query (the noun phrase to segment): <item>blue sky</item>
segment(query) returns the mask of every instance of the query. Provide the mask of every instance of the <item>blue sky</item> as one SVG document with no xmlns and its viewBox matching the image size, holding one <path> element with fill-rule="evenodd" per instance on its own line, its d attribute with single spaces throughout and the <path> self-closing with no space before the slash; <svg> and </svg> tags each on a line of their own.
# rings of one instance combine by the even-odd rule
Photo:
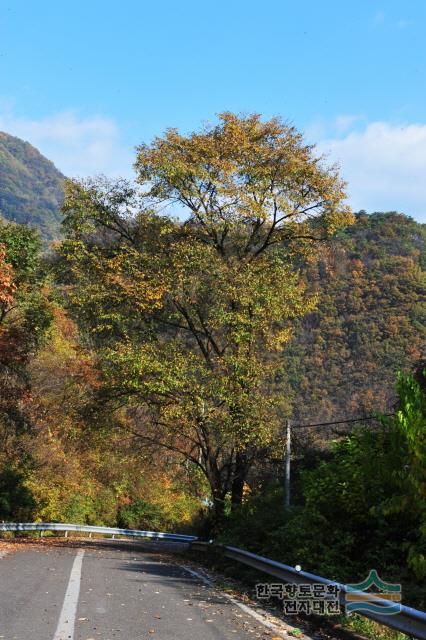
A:
<svg viewBox="0 0 426 640">
<path fill-rule="evenodd" d="M 114 2 L 92 0 L 67 2 L 0 0 L 0 128 L 30 141 L 55 162 L 67 175 L 84 175 L 103 172 L 109 175 L 130 175 L 135 145 L 173 126 L 189 132 L 205 121 L 214 121 L 216 113 L 224 110 L 279 115 L 305 132 L 308 141 L 318 143 L 318 150 L 341 164 L 353 207 L 371 210 L 398 209 L 426 222 L 426 46 L 424 42 L 426 7 L 425 0 L 345 2 L 332 0 L 285 0 L 196 2 L 191 0 L 149 2 L 125 0 Z"/>
</svg>

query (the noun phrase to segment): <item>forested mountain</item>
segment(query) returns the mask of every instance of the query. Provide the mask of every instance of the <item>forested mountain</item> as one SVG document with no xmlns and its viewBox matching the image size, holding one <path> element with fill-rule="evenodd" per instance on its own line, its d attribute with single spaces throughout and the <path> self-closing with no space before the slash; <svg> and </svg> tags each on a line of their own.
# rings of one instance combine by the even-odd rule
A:
<svg viewBox="0 0 426 640">
<path fill-rule="evenodd" d="M 388 410 L 394 400 L 392 382 L 398 369 L 408 369 L 423 355 L 426 340 L 425 315 L 426 226 L 396 212 L 367 214 L 361 211 L 356 217 L 356 223 L 339 234 L 316 262 L 308 267 L 306 277 L 309 287 L 318 293 L 319 301 L 317 310 L 299 321 L 294 331 L 294 339 L 286 350 L 282 377 L 294 402 L 293 418 L 298 422 L 327 420 L 379 409 Z M 43 238 L 49 240 L 59 236 L 60 231 L 63 176 L 52 163 L 30 144 L 0 131 L 0 217 L 38 228 Z"/>
<path fill-rule="evenodd" d="M 44 157 L 40 152 L 27 142 L 6 133 L 0 132 L 0 216 L 18 223 L 30 225 L 39 229 L 43 238 L 49 240 L 58 237 L 60 230 L 61 215 L 59 211 L 63 197 L 62 186 L 64 177 L 49 160 Z"/>
<path fill-rule="evenodd" d="M 397 369 L 408 370 L 425 355 L 426 337 L 426 226 L 396 212 L 368 214 L 361 212 L 356 215 L 356 223 L 337 236 L 328 250 L 323 252 L 320 259 L 308 268 L 307 277 L 309 284 L 319 295 L 318 309 L 303 318 L 295 331 L 295 337 L 285 353 L 284 375 L 288 377 L 294 396 L 294 419 L 298 422 L 316 422 L 360 415 L 376 410 L 389 410 L 395 400 L 394 382 Z"/>
<path fill-rule="evenodd" d="M 160 210 L 151 209 L 126 182 L 103 178 L 65 183 L 63 241 L 47 254 L 33 225 L 49 240 L 59 233 L 62 175 L 29 144 L 0 133 L 0 519 L 75 522 L 174 531 L 197 528 L 265 555 L 343 580 L 361 580 L 370 566 L 379 566 L 385 578 L 412 587 L 412 603 L 426 597 L 415 581 L 426 580 L 426 522 L 424 462 L 426 458 L 424 375 L 426 335 L 426 226 L 396 212 L 353 215 L 344 205 L 345 195 L 338 176 L 321 168 L 296 133 L 278 121 L 222 114 L 219 126 L 185 138 L 172 129 L 149 145 L 139 146 L 135 173 Z M 327 430 L 293 429 L 291 509 L 283 509 L 282 481 L 283 421 L 289 416 L 295 425 L 391 412 L 398 402 L 398 413 L 377 419 L 373 429 L 352 429 L 332 443 Z M 186 225 L 163 214 L 165 200 L 191 208 Z M 302 205 L 307 216 L 278 219 L 275 210 L 298 211 Z M 216 194 L 217 175 L 225 176 L 221 195 Z"/>
</svg>

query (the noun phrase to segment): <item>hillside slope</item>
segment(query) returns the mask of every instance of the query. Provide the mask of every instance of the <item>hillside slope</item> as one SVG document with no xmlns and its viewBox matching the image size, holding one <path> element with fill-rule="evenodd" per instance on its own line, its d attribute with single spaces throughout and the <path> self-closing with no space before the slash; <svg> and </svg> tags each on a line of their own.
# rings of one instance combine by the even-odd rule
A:
<svg viewBox="0 0 426 640">
<path fill-rule="evenodd" d="M 43 238 L 50 240 L 59 236 L 61 216 L 59 210 L 63 198 L 62 185 L 64 177 L 49 160 L 30 144 L 16 137 L 0 131 L 0 217 L 23 224 L 28 224 L 39 229 Z"/>
<path fill-rule="evenodd" d="M 293 399 L 293 417 L 296 422 L 316 422 L 391 408 L 394 401 L 393 386 L 397 369 L 410 370 L 426 353 L 426 226 L 396 212 L 368 214 L 361 212 L 356 215 L 356 223 L 338 236 L 315 264 L 309 266 L 306 272 L 307 285 L 319 294 L 320 301 L 317 310 L 300 320 L 294 332 L 294 338 L 285 353 L 280 388 Z M 0 217 L 37 227 L 46 241 L 57 238 L 60 232 L 63 175 L 39 151 L 23 140 L 0 132 Z"/>
<path fill-rule="evenodd" d="M 307 277 L 311 287 L 320 294 L 318 309 L 301 320 L 295 333 L 295 337 L 285 354 L 283 376 L 294 399 L 294 418 L 298 423 L 318 422 L 391 409 L 395 398 L 393 389 L 397 370 L 410 370 L 425 355 L 426 345 L 426 226 L 398 213 L 377 213 L 369 215 L 359 212 L 355 224 L 335 239 L 330 249 L 308 270 Z"/>
</svg>

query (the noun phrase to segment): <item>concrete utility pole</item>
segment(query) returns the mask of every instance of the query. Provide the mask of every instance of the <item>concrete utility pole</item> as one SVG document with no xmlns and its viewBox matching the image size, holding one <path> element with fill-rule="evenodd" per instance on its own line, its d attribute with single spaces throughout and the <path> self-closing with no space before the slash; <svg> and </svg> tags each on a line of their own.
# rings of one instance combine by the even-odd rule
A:
<svg viewBox="0 0 426 640">
<path fill-rule="evenodd" d="M 284 484 L 285 502 L 285 506 L 287 509 L 290 505 L 290 485 L 291 463 L 291 424 L 290 420 L 286 420 L 286 439 L 285 462 L 285 480 Z"/>
</svg>

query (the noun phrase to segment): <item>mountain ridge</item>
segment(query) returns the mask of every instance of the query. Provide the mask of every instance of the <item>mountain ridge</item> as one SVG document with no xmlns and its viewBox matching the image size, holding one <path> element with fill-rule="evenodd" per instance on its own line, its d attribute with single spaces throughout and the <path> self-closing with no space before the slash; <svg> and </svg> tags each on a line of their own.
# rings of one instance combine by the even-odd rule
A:
<svg viewBox="0 0 426 640">
<path fill-rule="evenodd" d="M 398 212 L 379 212 L 368 214 L 362 211 L 356 214 L 356 222 L 333 239 L 329 246 L 307 270 L 305 276 L 308 287 L 321 295 L 317 308 L 302 318 L 294 329 L 294 339 L 287 347 L 284 358 L 285 368 L 283 375 L 287 379 L 294 398 L 294 419 L 299 423 L 319 422 L 370 414 L 376 411 L 391 411 L 396 400 L 394 385 L 398 370 L 409 372 L 425 357 L 426 337 L 426 225 Z"/>
<path fill-rule="evenodd" d="M 398 369 L 408 371 L 425 355 L 426 333 L 426 225 L 398 212 L 368 213 L 361 211 L 356 214 L 356 223 L 341 232 L 320 253 L 317 261 L 305 266 L 304 275 L 308 288 L 321 295 L 318 307 L 295 324 L 293 339 L 285 350 L 282 377 L 282 383 L 294 401 L 294 418 L 299 422 L 322 421 L 375 410 L 389 411 L 394 401 L 393 380 Z M 19 138 L 0 132 L 0 213 L 5 219 L 37 227 L 46 242 L 60 238 L 62 188 L 64 177 L 35 147 Z"/>
<path fill-rule="evenodd" d="M 22 224 L 26 224 L 38 228 L 43 238 L 48 241 L 58 238 L 60 234 L 61 215 L 60 210 L 63 198 L 63 182 L 65 177 L 50 160 L 43 156 L 39 150 L 28 142 L 6 132 L 0 131 L 0 214 L 4 219 Z"/>
</svg>

